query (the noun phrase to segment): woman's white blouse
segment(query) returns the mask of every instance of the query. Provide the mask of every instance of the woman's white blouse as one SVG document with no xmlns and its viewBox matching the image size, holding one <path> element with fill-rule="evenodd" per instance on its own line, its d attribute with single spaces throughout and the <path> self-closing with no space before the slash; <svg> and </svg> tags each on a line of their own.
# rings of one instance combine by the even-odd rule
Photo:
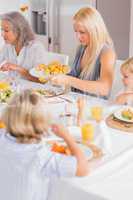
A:
<svg viewBox="0 0 133 200">
<path fill-rule="evenodd" d="M 30 69 L 37 66 L 38 64 L 45 63 L 45 57 L 44 52 L 45 54 L 45 49 L 41 42 L 37 40 L 32 40 L 28 45 L 23 47 L 20 52 L 18 56 L 16 52 L 14 46 L 10 44 L 5 44 L 3 48 L 0 52 L 0 63 L 3 63 L 1 62 L 6 61 L 13 64 L 17 64 L 24 68 L 29 70 Z"/>
<path fill-rule="evenodd" d="M 67 156 L 51 152 L 45 142 L 37 144 L 17 144 L 15 138 L 3 132 L 4 133 L 0 133 L 0 195 L 1 199 L 19 200 L 46 200 L 50 190 L 51 179 L 54 178 L 63 176 L 64 177 L 70 177 L 75 176 L 76 172 L 77 164 L 76 158 L 72 156 Z"/>
</svg>

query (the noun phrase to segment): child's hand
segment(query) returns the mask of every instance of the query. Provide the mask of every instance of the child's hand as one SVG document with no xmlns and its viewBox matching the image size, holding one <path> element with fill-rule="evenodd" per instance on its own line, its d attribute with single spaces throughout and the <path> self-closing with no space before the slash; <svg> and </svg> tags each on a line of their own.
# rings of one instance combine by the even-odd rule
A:
<svg viewBox="0 0 133 200">
<path fill-rule="evenodd" d="M 128 103 L 128 102 L 130 98 L 133 102 L 133 94 L 131 93 L 125 93 L 121 94 L 116 98 L 115 103 L 120 104 L 124 104 Z"/>
<path fill-rule="evenodd" d="M 69 76 L 62 74 L 58 74 L 60 75 L 53 76 L 50 81 L 51 81 L 52 84 L 59 85 L 68 85 L 69 83 Z"/>
<path fill-rule="evenodd" d="M 52 130 L 55 134 L 56 135 L 62 138 L 65 138 L 66 135 L 68 135 L 68 131 L 67 130 L 64 126 L 57 124 L 53 124 L 51 127 Z"/>
</svg>

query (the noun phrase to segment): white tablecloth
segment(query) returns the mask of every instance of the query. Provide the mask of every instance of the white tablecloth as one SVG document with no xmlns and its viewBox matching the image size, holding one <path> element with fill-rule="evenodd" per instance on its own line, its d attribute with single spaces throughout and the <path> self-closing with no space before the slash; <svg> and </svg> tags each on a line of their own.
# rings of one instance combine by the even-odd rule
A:
<svg viewBox="0 0 133 200">
<path fill-rule="evenodd" d="M 133 172 L 132 174 L 133 166 L 133 134 L 124 132 L 106 127 L 107 134 L 110 138 L 112 146 L 112 150 L 110 154 L 102 159 L 91 164 L 93 168 L 94 165 L 95 170 L 93 170 L 89 176 L 83 178 L 63 179 L 56 182 L 56 187 L 51 187 L 52 192 L 49 198 L 51 200 L 59 200 L 74 199 L 78 200 L 82 199 L 87 200 L 89 199 L 92 200 L 108 199 L 113 200 L 132 200 L 133 196 L 132 187 L 133 189 Z M 43 87 L 42 85 L 23 80 L 20 82 L 23 88 Z M 64 103 L 56 105 L 55 106 L 56 109 L 64 109 Z M 94 98 L 90 98 L 92 103 Z M 75 99 L 75 94 L 74 97 Z"/>
</svg>

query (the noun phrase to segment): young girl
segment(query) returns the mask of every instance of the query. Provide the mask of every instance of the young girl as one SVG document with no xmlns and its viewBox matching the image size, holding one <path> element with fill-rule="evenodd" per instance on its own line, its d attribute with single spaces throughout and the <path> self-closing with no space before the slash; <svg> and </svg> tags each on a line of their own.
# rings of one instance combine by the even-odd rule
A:
<svg viewBox="0 0 133 200">
<path fill-rule="evenodd" d="M 45 200 L 48 194 L 49 185 L 50 183 L 49 178 L 65 176 L 65 177 L 80 176 L 84 176 L 88 174 L 88 163 L 86 158 L 82 152 L 77 145 L 73 138 L 68 132 L 65 128 L 60 125 L 55 124 L 51 126 L 53 132 L 58 136 L 64 139 L 72 154 L 72 156 L 68 156 L 52 152 L 44 140 L 42 140 L 47 134 L 47 130 L 49 126 L 49 117 L 44 107 L 42 97 L 38 94 L 29 90 L 27 90 L 22 92 L 22 94 L 14 96 L 13 98 L 7 107 L 2 117 L 2 119 L 6 126 L 6 132 L 1 133 L 0 138 L 0 194 L 3 198 L 1 199 L 12 199 L 14 200 L 23 199 L 27 200 L 36 199 L 40 200 L 41 199 Z"/>
<path fill-rule="evenodd" d="M 116 103 L 123 104 L 132 104 L 133 102 L 133 57 L 128 59 L 121 65 L 121 73 L 123 78 L 122 78 L 125 89 L 118 95 L 116 99 Z"/>
</svg>

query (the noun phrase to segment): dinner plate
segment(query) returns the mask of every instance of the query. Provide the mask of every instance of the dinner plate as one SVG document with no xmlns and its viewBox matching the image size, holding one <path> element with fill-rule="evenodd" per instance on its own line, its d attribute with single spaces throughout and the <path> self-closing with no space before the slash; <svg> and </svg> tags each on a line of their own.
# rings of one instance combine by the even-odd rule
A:
<svg viewBox="0 0 133 200">
<path fill-rule="evenodd" d="M 133 112 L 133 107 L 126 106 L 122 108 L 118 110 L 117 110 L 113 113 L 115 118 L 116 118 L 122 121 L 130 123 L 133 123 L 133 119 L 131 119 L 131 120 L 126 118 L 122 116 L 122 112 L 129 109 Z"/>
<path fill-rule="evenodd" d="M 43 96 L 48 98 L 55 97 L 62 95 L 66 93 L 65 89 L 64 89 L 60 87 L 61 88 L 52 86 L 50 87 L 49 85 L 49 88 L 42 88 L 34 89 L 32 90 L 42 95 Z"/>
<path fill-rule="evenodd" d="M 44 69 L 42 70 L 38 70 L 37 67 L 31 68 L 29 71 L 30 74 L 35 77 L 40 78 L 44 78 L 46 79 L 54 75 L 62 74 L 66 74 L 70 72 L 70 67 L 66 65 L 56 65 L 52 64 L 54 65 L 47 65 L 47 67 L 44 71 Z"/>
<path fill-rule="evenodd" d="M 93 158 L 93 152 L 90 147 L 87 146 L 83 144 L 78 142 L 77 145 L 78 143 L 79 148 L 83 151 L 87 158 L 89 160 Z M 47 143 L 50 149 L 51 149 L 52 144 L 55 142 L 61 145 L 64 145 L 65 147 L 66 143 L 61 139 L 63 138 L 58 138 L 58 137 L 53 139 L 51 138 L 44 139 L 45 143 Z"/>
<path fill-rule="evenodd" d="M 44 71 L 38 70 L 35 68 L 31 68 L 29 71 L 30 74 L 35 77 L 38 78 L 42 77 L 47 79 L 48 78 L 52 75 L 46 75 Z"/>
</svg>

